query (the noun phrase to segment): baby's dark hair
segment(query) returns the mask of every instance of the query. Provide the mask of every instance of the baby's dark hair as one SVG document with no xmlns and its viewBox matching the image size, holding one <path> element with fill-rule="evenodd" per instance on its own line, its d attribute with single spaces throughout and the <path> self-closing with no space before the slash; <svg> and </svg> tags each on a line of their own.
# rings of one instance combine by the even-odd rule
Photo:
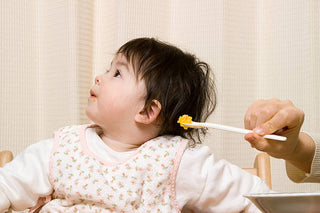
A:
<svg viewBox="0 0 320 213">
<path fill-rule="evenodd" d="M 216 105 L 216 92 L 212 73 L 208 64 L 201 61 L 193 55 L 185 52 L 176 47 L 152 38 L 138 38 L 132 40 L 121 46 L 117 52 L 123 54 L 132 65 L 135 71 L 137 78 L 145 81 L 147 93 L 146 97 L 145 106 L 149 106 L 153 99 L 160 102 L 161 106 L 161 110 L 159 117 L 162 121 L 161 126 L 160 135 L 178 135 L 190 139 L 193 144 L 201 143 L 202 135 L 205 135 L 207 129 L 192 129 L 190 128 L 186 130 L 177 123 L 179 116 L 186 114 L 192 117 L 192 121 L 205 121 L 213 111 Z"/>
</svg>

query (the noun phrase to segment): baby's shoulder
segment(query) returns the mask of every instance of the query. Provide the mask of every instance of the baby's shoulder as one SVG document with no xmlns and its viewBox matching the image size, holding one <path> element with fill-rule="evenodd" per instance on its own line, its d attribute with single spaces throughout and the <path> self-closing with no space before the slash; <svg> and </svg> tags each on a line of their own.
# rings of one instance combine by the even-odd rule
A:
<svg viewBox="0 0 320 213">
<path fill-rule="evenodd" d="M 194 161 L 205 161 L 209 159 L 214 159 L 214 155 L 209 147 L 205 145 L 197 145 L 195 146 L 188 146 L 185 150 L 183 155 L 183 159 L 191 159 Z"/>
<path fill-rule="evenodd" d="M 180 136 L 167 135 L 163 135 L 152 139 L 143 145 L 145 145 L 145 146 L 149 144 L 159 144 L 160 146 L 163 145 L 171 145 L 171 146 L 184 144 L 186 145 L 188 144 L 188 140 Z"/>
<path fill-rule="evenodd" d="M 192 146 L 187 146 L 186 151 L 193 153 L 211 153 L 210 147 L 202 144 L 198 145 Z"/>
</svg>

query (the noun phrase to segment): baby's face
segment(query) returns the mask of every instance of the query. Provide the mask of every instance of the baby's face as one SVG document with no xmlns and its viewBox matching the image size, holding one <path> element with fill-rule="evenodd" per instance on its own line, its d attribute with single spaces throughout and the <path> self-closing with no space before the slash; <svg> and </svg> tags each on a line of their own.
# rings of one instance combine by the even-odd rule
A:
<svg viewBox="0 0 320 213">
<path fill-rule="evenodd" d="M 86 112 L 88 117 L 95 123 L 104 128 L 121 128 L 122 125 L 133 124 L 134 120 L 136 114 L 143 110 L 145 102 L 146 90 L 145 84 L 143 80 L 137 80 L 132 66 L 122 54 L 118 54 L 114 58 L 108 71 L 101 75 L 96 77 L 95 82 L 90 91 L 90 95 Z"/>
</svg>

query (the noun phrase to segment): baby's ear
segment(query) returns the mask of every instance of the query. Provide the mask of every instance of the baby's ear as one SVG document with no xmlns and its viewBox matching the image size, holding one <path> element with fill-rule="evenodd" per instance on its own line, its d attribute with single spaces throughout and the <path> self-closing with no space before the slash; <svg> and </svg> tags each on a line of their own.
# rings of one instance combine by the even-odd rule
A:
<svg viewBox="0 0 320 213">
<path fill-rule="evenodd" d="M 143 108 L 137 115 L 136 113 L 135 120 L 136 122 L 144 124 L 150 124 L 157 120 L 158 116 L 159 115 L 161 110 L 161 106 L 160 102 L 156 100 L 152 100 L 152 101 L 148 106 Z"/>
</svg>

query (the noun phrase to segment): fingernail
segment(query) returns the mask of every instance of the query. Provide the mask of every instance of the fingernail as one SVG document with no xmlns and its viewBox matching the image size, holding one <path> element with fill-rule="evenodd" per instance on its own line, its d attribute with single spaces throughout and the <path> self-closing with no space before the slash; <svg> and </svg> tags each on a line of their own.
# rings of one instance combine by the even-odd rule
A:
<svg viewBox="0 0 320 213">
<path fill-rule="evenodd" d="M 254 132 L 259 135 L 264 135 L 264 130 L 262 128 L 258 127 L 258 128 L 253 129 Z"/>
<path fill-rule="evenodd" d="M 245 139 L 249 141 L 249 142 L 253 142 L 257 139 L 252 135 L 248 136 L 247 135 Z"/>
</svg>

